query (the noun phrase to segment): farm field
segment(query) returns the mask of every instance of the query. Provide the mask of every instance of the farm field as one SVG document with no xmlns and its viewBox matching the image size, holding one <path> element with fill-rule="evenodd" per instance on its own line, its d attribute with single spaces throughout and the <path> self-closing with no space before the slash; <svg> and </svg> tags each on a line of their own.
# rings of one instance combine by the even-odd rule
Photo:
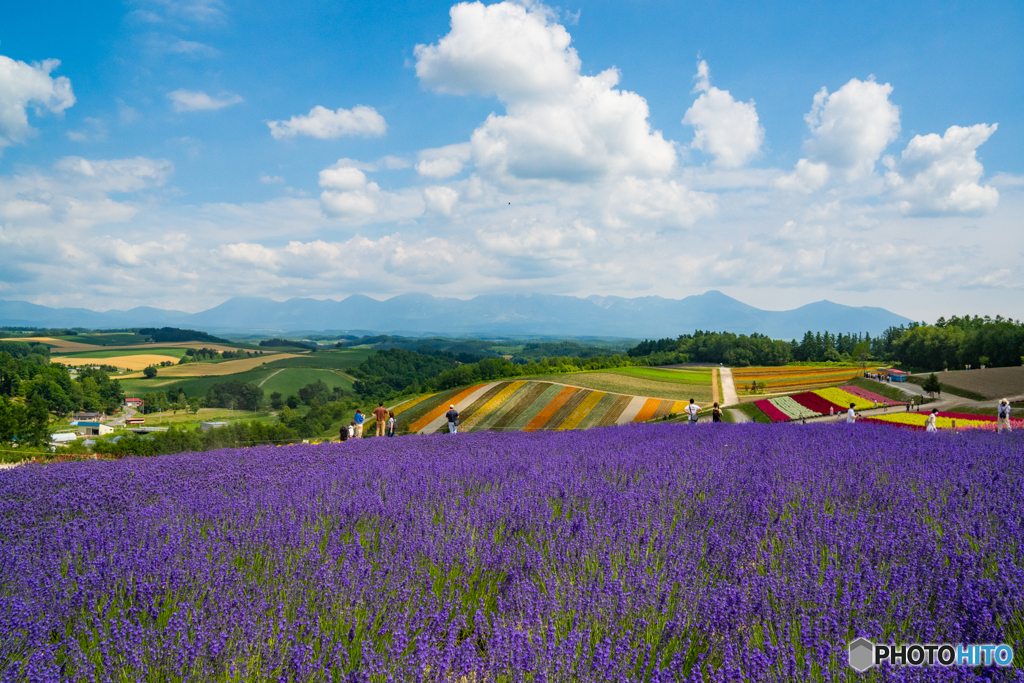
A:
<svg viewBox="0 0 1024 683">
<path fill-rule="evenodd" d="M 77 352 L 60 356 L 59 363 L 78 358 L 105 359 L 136 355 L 157 355 L 168 356 L 178 359 L 186 355 L 186 349 L 148 345 L 130 349 L 99 349 L 86 352 Z"/>
<path fill-rule="evenodd" d="M 213 362 L 199 362 L 163 368 L 158 368 L 158 377 L 168 378 L 214 376 L 223 376 L 236 374 L 255 369 L 274 360 L 293 357 L 291 354 L 269 354 L 261 356 Z"/>
<path fill-rule="evenodd" d="M 163 362 L 178 363 L 180 356 L 161 353 L 159 351 L 152 353 L 136 353 L 120 354 L 116 352 L 109 352 L 105 355 L 98 354 L 61 356 L 51 357 L 52 362 L 61 363 L 69 366 L 100 365 L 108 365 L 132 371 L 137 371 L 151 365 L 158 365 Z M 161 368 L 161 370 L 167 371 L 171 368 Z"/>
<path fill-rule="evenodd" d="M 145 418 L 145 427 L 163 427 L 194 428 L 202 422 L 214 421 L 237 422 L 248 422 L 255 421 L 262 422 L 275 420 L 277 417 L 271 417 L 269 412 L 233 410 L 222 408 L 202 408 L 195 414 L 190 414 L 183 410 L 173 413 L 167 410 L 161 414 L 153 413 L 139 416 Z"/>
<path fill-rule="evenodd" d="M 889 407 L 904 407 L 906 403 L 893 401 L 884 396 L 857 386 L 848 385 L 837 387 L 833 387 L 754 401 L 753 405 L 765 415 L 772 422 L 784 422 L 800 419 L 844 414 L 852 404 L 857 411 L 879 408 Z"/>
<path fill-rule="evenodd" d="M 321 380 L 330 387 L 339 387 L 348 391 L 352 391 L 352 381 L 335 370 L 325 369 L 295 367 L 297 368 L 285 367 L 270 370 L 265 380 L 255 383 L 263 389 L 266 397 L 275 392 L 279 392 L 285 397 L 296 393 L 302 388 Z"/>
<path fill-rule="evenodd" d="M 658 424 L 548 434 L 478 434 L 380 439 L 16 468 L 0 472 L 0 545 L 5 555 L 0 620 L 7 679 L 226 681 L 230 680 L 635 681 L 731 680 L 824 682 L 854 680 L 845 646 L 855 635 L 904 642 L 1011 643 L 1024 640 L 1024 565 L 1017 542 L 1024 484 L 1024 434 L 926 434 L 861 425 L 704 427 Z M 983 673 L 1019 678 L 1019 671 L 913 668 L 912 680 L 973 680 Z M 899 670 L 883 671 L 864 680 L 903 680 Z"/>
<path fill-rule="evenodd" d="M 454 389 L 417 398 L 394 406 L 399 433 L 424 433 L 447 432 L 447 422 L 444 417 L 450 404 L 454 404 L 460 415 L 459 431 L 463 432 L 486 431 L 560 431 L 645 421 L 681 412 L 686 402 L 660 398 L 619 394 L 587 389 L 581 389 L 551 382 L 528 380 L 507 380 Z"/>
<path fill-rule="evenodd" d="M 1024 395 L 1024 365 L 1015 367 L 989 368 L 982 370 L 963 370 L 935 373 L 942 384 L 962 389 L 976 393 L 989 399 L 998 399 Z"/>
<path fill-rule="evenodd" d="M 865 370 L 859 367 L 777 366 L 779 367 L 761 367 L 733 368 L 732 373 L 737 394 L 742 398 L 757 395 L 749 390 L 752 382 L 763 382 L 767 385 L 764 392 L 769 394 L 811 390 L 846 383 L 852 378 L 862 376 Z M 867 372 L 875 369 L 868 367 Z"/>
<path fill-rule="evenodd" d="M 539 381 L 549 380 L 599 391 L 687 401 L 691 398 L 702 404 L 711 402 L 713 398 L 711 369 L 677 370 L 637 367 L 555 375 L 545 375 L 528 378 Z"/>
<path fill-rule="evenodd" d="M 962 430 L 974 430 L 979 429 L 991 431 L 997 431 L 997 424 L 996 417 L 978 414 L 954 412 L 939 412 L 936 421 L 936 429 L 945 430 L 951 429 Z M 919 412 L 917 413 L 895 413 L 887 415 L 877 415 L 864 418 L 865 421 L 924 431 L 927 423 L 929 412 Z M 1024 429 L 1024 420 L 1011 416 L 1010 424 L 1013 429 Z"/>
</svg>

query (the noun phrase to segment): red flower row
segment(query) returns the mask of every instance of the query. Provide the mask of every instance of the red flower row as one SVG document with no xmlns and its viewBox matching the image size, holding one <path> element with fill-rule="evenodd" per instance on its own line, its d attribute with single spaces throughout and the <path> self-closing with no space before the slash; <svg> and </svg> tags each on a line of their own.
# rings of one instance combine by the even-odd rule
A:
<svg viewBox="0 0 1024 683">
<path fill-rule="evenodd" d="M 780 410 L 767 399 L 763 399 L 761 400 L 755 401 L 755 406 L 759 409 L 770 419 L 772 423 L 789 421 L 791 418 Z"/>
</svg>

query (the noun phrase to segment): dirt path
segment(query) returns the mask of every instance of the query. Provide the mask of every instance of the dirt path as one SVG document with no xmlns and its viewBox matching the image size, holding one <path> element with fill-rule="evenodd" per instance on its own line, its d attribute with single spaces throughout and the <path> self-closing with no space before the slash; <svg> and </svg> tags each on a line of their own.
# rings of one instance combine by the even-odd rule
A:
<svg viewBox="0 0 1024 683">
<path fill-rule="evenodd" d="M 266 382 L 277 374 L 283 371 L 283 368 L 274 372 L 263 380 L 256 386 L 261 387 L 266 383 Z"/>
<path fill-rule="evenodd" d="M 712 368 L 712 399 L 713 403 L 719 403 L 721 399 L 719 392 L 719 378 L 720 368 Z"/>
<path fill-rule="evenodd" d="M 722 401 L 722 405 L 737 405 L 739 401 L 736 391 L 731 368 L 723 367 L 719 369 L 721 375 L 723 396 Z"/>
</svg>

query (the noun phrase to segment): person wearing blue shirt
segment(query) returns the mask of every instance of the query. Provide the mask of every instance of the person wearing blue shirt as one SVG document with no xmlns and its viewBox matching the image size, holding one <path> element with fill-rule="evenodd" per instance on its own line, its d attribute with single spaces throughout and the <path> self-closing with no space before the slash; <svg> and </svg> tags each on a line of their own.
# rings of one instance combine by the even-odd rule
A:
<svg viewBox="0 0 1024 683">
<path fill-rule="evenodd" d="M 361 438 L 363 430 L 363 424 L 365 420 L 365 416 L 362 414 L 361 409 L 357 408 L 355 414 L 354 418 L 355 426 L 355 438 Z"/>
</svg>

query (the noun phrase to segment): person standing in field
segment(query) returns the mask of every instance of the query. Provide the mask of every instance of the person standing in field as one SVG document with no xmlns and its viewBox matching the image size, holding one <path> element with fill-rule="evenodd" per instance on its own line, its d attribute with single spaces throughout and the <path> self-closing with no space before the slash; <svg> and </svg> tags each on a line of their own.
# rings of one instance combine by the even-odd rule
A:
<svg viewBox="0 0 1024 683">
<path fill-rule="evenodd" d="M 850 406 L 847 412 L 846 419 L 846 423 L 851 424 L 855 423 L 856 419 L 861 416 L 856 412 L 854 403 L 850 403 Z"/>
<path fill-rule="evenodd" d="M 389 411 L 383 407 L 382 401 L 378 403 L 378 408 L 373 411 L 373 414 L 376 421 L 376 436 L 381 436 L 385 431 L 385 423 L 387 420 L 389 415 Z"/>
<path fill-rule="evenodd" d="M 722 422 L 722 410 L 719 406 L 718 402 L 714 402 L 712 410 L 712 419 L 714 423 Z"/>
<path fill-rule="evenodd" d="M 458 422 L 459 420 L 459 415 L 453 404 L 450 404 L 449 409 L 446 414 L 447 422 L 448 420 L 449 433 L 453 434 L 457 433 Z"/>
<path fill-rule="evenodd" d="M 388 414 L 389 416 L 386 424 L 385 431 L 385 435 L 388 437 L 394 437 L 395 435 L 397 423 L 395 416 L 393 412 L 389 411 Z"/>
<path fill-rule="evenodd" d="M 688 416 L 688 424 L 697 424 L 700 407 L 693 401 L 695 400 L 691 398 L 688 405 L 684 409 Z"/>
<path fill-rule="evenodd" d="M 355 412 L 353 425 L 355 425 L 355 438 L 362 438 L 363 426 L 366 417 L 362 414 L 361 409 L 357 408 Z"/>
<path fill-rule="evenodd" d="M 340 429 L 339 438 L 339 442 L 344 442 L 348 440 L 350 436 L 350 425 L 342 425 Z"/>
<path fill-rule="evenodd" d="M 926 427 L 926 432 L 937 432 L 937 421 L 938 411 L 937 409 L 933 409 L 927 420 Z"/>
<path fill-rule="evenodd" d="M 1011 432 L 1012 428 L 1010 423 L 1011 407 L 1007 398 L 1002 398 L 997 409 L 997 432 L 1001 434 L 1005 426 L 1006 432 Z"/>
</svg>

